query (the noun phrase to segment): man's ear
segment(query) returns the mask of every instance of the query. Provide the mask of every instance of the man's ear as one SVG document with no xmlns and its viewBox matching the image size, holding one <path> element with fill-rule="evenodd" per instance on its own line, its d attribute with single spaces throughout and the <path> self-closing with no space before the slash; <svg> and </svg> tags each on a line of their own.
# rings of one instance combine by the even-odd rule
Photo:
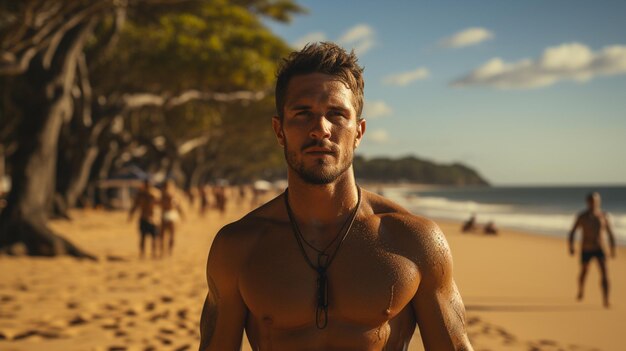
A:
<svg viewBox="0 0 626 351">
<path fill-rule="evenodd" d="M 274 116 L 272 119 L 272 126 L 276 136 L 278 142 L 281 147 L 285 147 L 285 143 L 284 141 L 285 139 L 280 118 L 278 116 Z"/>
<path fill-rule="evenodd" d="M 362 139 L 366 129 L 366 121 L 365 119 L 361 119 L 357 121 L 357 133 L 355 142 L 354 147 L 356 149 L 360 143 Z"/>
</svg>

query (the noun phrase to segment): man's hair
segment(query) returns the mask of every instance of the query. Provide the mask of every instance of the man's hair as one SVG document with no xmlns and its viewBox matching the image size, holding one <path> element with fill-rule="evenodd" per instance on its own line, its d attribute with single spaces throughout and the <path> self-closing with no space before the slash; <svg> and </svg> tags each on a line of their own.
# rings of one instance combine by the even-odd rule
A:
<svg viewBox="0 0 626 351">
<path fill-rule="evenodd" d="M 589 192 L 586 197 L 587 202 L 588 201 L 591 201 L 594 197 L 599 196 L 599 193 L 597 192 Z"/>
<path fill-rule="evenodd" d="M 288 57 L 284 59 L 278 71 L 275 93 L 276 108 L 278 116 L 282 121 L 284 112 L 285 100 L 287 93 L 287 88 L 290 81 L 294 76 L 303 75 L 313 73 L 321 73 L 331 75 L 337 77 L 352 91 L 354 99 L 354 108 L 356 112 L 356 116 L 360 119 L 363 107 L 363 97 L 364 83 L 362 74 L 364 69 L 358 65 L 358 59 L 353 50 L 348 54 L 344 49 L 333 43 L 329 42 L 307 44 L 302 50 L 292 52 Z"/>
</svg>

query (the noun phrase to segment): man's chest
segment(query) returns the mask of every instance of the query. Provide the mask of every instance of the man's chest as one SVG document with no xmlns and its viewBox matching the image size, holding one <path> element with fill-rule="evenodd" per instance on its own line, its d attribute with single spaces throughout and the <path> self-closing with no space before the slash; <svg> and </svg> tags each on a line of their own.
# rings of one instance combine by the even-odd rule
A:
<svg viewBox="0 0 626 351">
<path fill-rule="evenodd" d="M 392 318 L 406 306 L 415 294 L 419 283 L 419 274 L 414 263 L 405 257 L 385 248 L 374 240 L 362 240 L 353 232 L 353 236 L 346 240 L 325 272 L 326 289 L 320 286 L 321 274 L 313 268 L 317 266 L 317 253 L 310 249 L 306 250 L 310 263 L 306 260 L 293 235 L 284 235 L 280 241 L 268 240 L 260 245 L 251 256 L 239 279 L 239 286 L 243 299 L 254 318 L 271 322 L 275 328 L 293 328 L 314 324 L 320 294 L 325 294 L 328 305 L 328 316 L 330 321 L 340 321 L 364 325 L 379 325 Z"/>
</svg>

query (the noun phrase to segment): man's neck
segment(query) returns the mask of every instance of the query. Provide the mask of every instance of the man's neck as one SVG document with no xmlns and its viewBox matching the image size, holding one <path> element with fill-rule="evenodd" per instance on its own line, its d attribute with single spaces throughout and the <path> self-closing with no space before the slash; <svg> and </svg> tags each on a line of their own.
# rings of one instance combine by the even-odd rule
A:
<svg viewBox="0 0 626 351">
<path fill-rule="evenodd" d="M 352 168 L 350 168 L 334 182 L 328 184 L 320 185 L 311 184 L 304 181 L 296 174 L 289 173 L 289 204 L 296 218 L 301 225 L 319 227 L 329 227 L 340 225 L 355 207 L 358 200 L 358 192 Z"/>
</svg>

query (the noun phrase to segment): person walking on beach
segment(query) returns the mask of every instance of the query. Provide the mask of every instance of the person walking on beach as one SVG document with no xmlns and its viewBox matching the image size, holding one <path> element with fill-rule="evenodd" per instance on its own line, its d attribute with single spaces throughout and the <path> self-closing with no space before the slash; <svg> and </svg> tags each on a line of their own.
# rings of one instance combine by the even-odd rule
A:
<svg viewBox="0 0 626 351">
<path fill-rule="evenodd" d="M 222 216 L 225 214 L 227 201 L 227 193 L 226 195 L 227 190 L 223 184 L 218 184 L 213 188 L 213 192 L 215 208 L 219 211 Z"/>
<path fill-rule="evenodd" d="M 578 215 L 571 231 L 570 230 L 568 241 L 570 254 L 574 255 L 575 251 L 574 244 L 574 239 L 577 229 L 580 228 L 582 233 L 581 246 L 581 268 L 578 281 L 578 292 L 577 299 L 582 301 L 584 294 L 584 286 L 589 264 L 594 257 L 597 261 L 600 269 L 601 277 L 601 284 L 603 296 L 603 302 L 605 307 L 610 307 L 609 298 L 609 282 L 602 233 L 605 231 L 609 238 L 611 257 L 615 258 L 615 239 L 610 225 L 606 213 L 600 209 L 601 198 L 598 192 L 594 192 L 587 195 L 586 199 L 587 205 L 587 209 Z"/>
<path fill-rule="evenodd" d="M 133 204 L 129 212 L 128 221 L 131 222 L 134 214 L 139 208 L 140 214 L 139 223 L 140 241 L 139 246 L 140 254 L 140 258 L 144 258 L 145 246 L 145 240 L 147 236 L 151 236 L 151 254 L 152 258 L 157 258 L 157 242 L 159 239 L 159 232 L 156 219 L 156 208 L 158 204 L 160 196 L 159 190 L 153 187 L 149 179 L 143 181 L 143 187 L 139 190 L 134 199 Z"/>
<path fill-rule="evenodd" d="M 200 184 L 199 186 L 198 184 L 198 192 L 200 200 L 200 207 L 199 212 L 201 217 L 203 217 L 206 213 L 209 207 L 209 189 L 207 189 L 208 186 L 204 184 Z"/>
<path fill-rule="evenodd" d="M 352 165 L 354 151 L 362 140 L 367 124 L 361 116 L 363 104 L 363 70 L 358 64 L 354 52 L 348 53 L 333 43 L 316 43 L 290 54 L 279 70 L 276 88 L 277 115 L 271 121 L 279 144 L 283 147 L 288 169 L 288 187 L 285 192 L 235 222 L 224 226 L 214 239 L 208 258 L 207 269 L 208 292 L 202 312 L 200 350 L 234 351 L 240 349 L 244 328 L 253 350 L 406 350 L 416 327 L 420 328 L 423 344 L 427 350 L 472 350 L 465 327 L 465 308 L 453 278 L 451 253 L 443 233 L 433 221 L 412 214 L 389 200 L 359 187 L 356 183 Z"/>
<path fill-rule="evenodd" d="M 160 203 L 162 210 L 162 216 L 160 238 L 160 247 L 162 255 L 171 255 L 173 250 L 176 227 L 178 221 L 184 216 L 176 190 L 174 182 L 171 179 L 165 182 L 162 193 Z"/>
</svg>

